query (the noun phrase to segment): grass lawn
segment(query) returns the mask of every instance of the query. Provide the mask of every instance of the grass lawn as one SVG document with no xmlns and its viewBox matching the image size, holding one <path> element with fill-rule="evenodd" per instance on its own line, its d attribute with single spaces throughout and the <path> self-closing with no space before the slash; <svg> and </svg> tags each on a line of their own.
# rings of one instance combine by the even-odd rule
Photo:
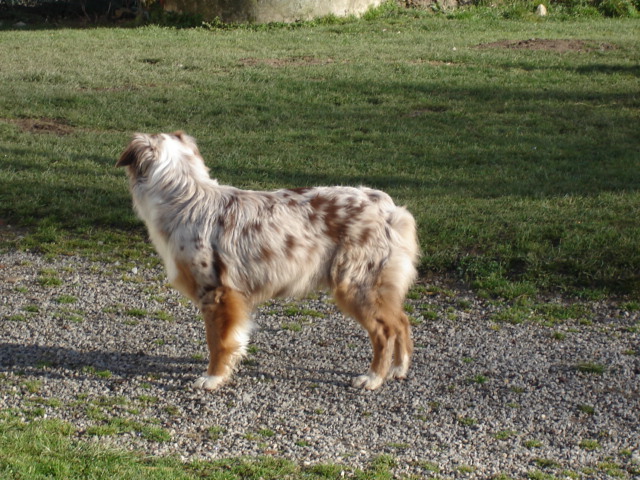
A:
<svg viewBox="0 0 640 480">
<path fill-rule="evenodd" d="M 58 420 L 40 419 L 26 422 L 17 418 L 9 411 L 0 412 L 0 478 L 37 480 L 56 479 L 130 480 L 134 479 L 155 480 L 196 480 L 200 479 L 217 480 L 311 480 L 334 479 L 349 478 L 356 480 L 389 480 L 393 477 L 391 471 L 397 462 L 389 455 L 381 455 L 375 458 L 366 469 L 354 468 L 342 465 L 324 464 L 301 466 L 287 460 L 268 456 L 256 458 L 236 458 L 213 461 L 196 461 L 185 463 L 174 457 L 152 458 L 74 439 L 75 427 L 69 423 Z"/>
<path fill-rule="evenodd" d="M 0 30 L 0 254 L 12 248 L 35 249 L 49 255 L 79 254 L 105 261 L 157 263 L 142 224 L 133 215 L 124 173 L 113 166 L 133 132 L 185 131 L 196 137 L 215 178 L 242 188 L 265 189 L 323 184 L 363 184 L 386 190 L 415 214 L 420 230 L 422 273 L 454 274 L 489 295 L 512 299 L 552 289 L 593 298 L 614 293 L 640 297 L 640 23 L 637 19 L 570 18 L 564 17 L 506 19 L 497 11 L 488 9 L 449 15 L 394 11 L 359 21 L 330 21 L 288 28 L 210 29 L 128 28 Z M 76 443 L 72 438 L 73 426 L 55 421 L 23 422 L 6 412 L 0 419 L 0 475 L 4 478 L 265 478 L 341 478 L 341 466 L 304 467 L 274 459 L 245 459 L 188 465 L 172 459 L 151 460 Z M 353 478 L 391 478 L 392 459 L 382 458 L 367 471 L 346 471 Z"/>
<path fill-rule="evenodd" d="M 195 480 L 199 479 L 218 480 L 278 480 L 287 479 L 313 480 L 351 478 L 358 480 L 388 480 L 392 478 L 391 470 L 395 465 L 395 461 L 387 455 L 378 456 L 366 470 L 330 464 L 301 467 L 293 462 L 272 457 L 230 459 L 217 461 L 184 463 L 176 458 L 147 458 L 134 453 L 127 453 L 72 439 L 74 428 L 71 424 L 57 420 L 37 420 L 29 423 L 14 419 L 5 411 L 0 418 L 0 477 L 4 479 L 26 479 L 33 480 L 58 479 L 129 480 L 133 479 L 158 480 Z"/>
<path fill-rule="evenodd" d="M 328 22 L 294 28 L 228 29 L 113 28 L 0 31 L 0 230 L 4 247 L 34 248 L 53 255 L 77 253 L 109 260 L 154 262 L 142 224 L 133 216 L 124 173 L 113 165 L 134 131 L 152 132 L 182 130 L 196 137 L 215 178 L 239 187 L 260 189 L 327 184 L 364 184 L 386 190 L 416 215 L 423 253 L 421 271 L 454 273 L 489 294 L 511 298 L 553 288 L 591 295 L 640 292 L 640 136 L 637 131 L 640 118 L 640 23 L 637 19 L 563 18 L 505 20 L 496 14 L 455 14 L 450 16 L 398 11 L 360 21 Z"/>
</svg>

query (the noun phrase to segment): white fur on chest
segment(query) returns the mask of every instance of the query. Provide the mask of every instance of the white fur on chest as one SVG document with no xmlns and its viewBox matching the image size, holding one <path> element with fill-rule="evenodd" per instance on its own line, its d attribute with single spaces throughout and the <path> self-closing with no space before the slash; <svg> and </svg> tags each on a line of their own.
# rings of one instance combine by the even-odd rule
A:
<svg viewBox="0 0 640 480">
<path fill-rule="evenodd" d="M 148 227 L 150 239 L 164 263 L 166 270 L 169 283 L 173 283 L 179 273 L 169 244 L 161 233 L 156 229 L 152 227 Z"/>
<path fill-rule="evenodd" d="M 139 216 L 145 223 L 147 227 L 150 239 L 156 250 L 162 259 L 165 267 L 169 283 L 172 283 L 176 278 L 178 274 L 178 270 L 175 262 L 173 253 L 169 242 L 165 235 L 156 227 L 157 221 L 154 215 L 154 211 L 158 211 L 150 204 L 154 201 L 137 201 L 135 206 Z"/>
</svg>

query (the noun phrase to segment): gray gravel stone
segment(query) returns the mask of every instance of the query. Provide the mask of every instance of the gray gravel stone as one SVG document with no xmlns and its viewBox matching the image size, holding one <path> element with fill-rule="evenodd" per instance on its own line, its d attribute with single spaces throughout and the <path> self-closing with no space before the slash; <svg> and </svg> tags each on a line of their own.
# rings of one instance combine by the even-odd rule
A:
<svg viewBox="0 0 640 480">
<path fill-rule="evenodd" d="M 455 478 L 489 478 L 501 474 L 522 478 L 537 470 L 587 478 L 608 478 L 612 462 L 629 478 L 640 475 L 640 313 L 615 302 L 588 302 L 588 319 L 569 319 L 556 325 L 528 322 L 514 325 L 496 322 L 495 315 L 506 306 L 476 297 L 472 292 L 443 285 L 408 302 L 413 310 L 415 353 L 408 380 L 388 383 L 373 393 L 350 388 L 351 377 L 366 371 L 371 351 L 366 333 L 351 320 L 345 320 L 325 295 L 301 301 L 286 300 L 266 303 L 257 314 L 249 354 L 231 382 L 218 391 L 207 393 L 190 388 L 193 380 L 204 371 L 207 355 L 202 323 L 196 310 L 165 284 L 163 269 L 141 265 L 105 265 L 74 257 L 48 259 L 31 253 L 9 252 L 0 257 L 0 408 L 17 410 L 25 418 L 59 418 L 74 424 L 79 438 L 123 448 L 140 450 L 151 455 L 176 455 L 185 460 L 260 455 L 284 457 L 303 464 L 336 463 L 365 469 L 379 455 L 390 455 L 396 460 L 395 474 L 425 477 L 437 474 Z M 567 299 L 554 298 L 547 301 L 566 304 Z M 601 374 L 587 370 L 601 366 Z M 96 427 L 113 427 L 111 433 Z"/>
</svg>

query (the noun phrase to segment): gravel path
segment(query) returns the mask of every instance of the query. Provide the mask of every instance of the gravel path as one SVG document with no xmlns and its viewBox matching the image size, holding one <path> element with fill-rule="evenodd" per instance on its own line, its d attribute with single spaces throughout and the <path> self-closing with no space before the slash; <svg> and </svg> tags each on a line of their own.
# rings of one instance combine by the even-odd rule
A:
<svg viewBox="0 0 640 480">
<path fill-rule="evenodd" d="M 202 323 L 195 309 L 165 285 L 162 269 L 128 265 L 106 265 L 70 257 L 51 260 L 28 253 L 11 252 L 0 255 L 0 408 L 15 408 L 24 418 L 60 418 L 73 423 L 80 438 L 137 449 L 153 455 L 175 454 L 186 460 L 256 455 L 285 457 L 301 463 L 337 463 L 365 469 L 380 454 L 395 458 L 398 478 L 410 473 L 422 478 L 438 474 L 452 478 L 490 478 L 499 474 L 532 479 L 536 471 L 574 478 L 638 478 L 640 474 L 640 313 L 636 305 L 590 302 L 569 310 L 566 299 L 546 299 L 547 313 L 572 311 L 574 317 L 554 324 L 531 321 L 515 324 L 498 320 L 510 317 L 506 306 L 476 297 L 468 291 L 430 284 L 409 300 L 416 347 L 413 366 L 407 381 L 387 383 L 377 392 L 362 392 L 349 387 L 352 376 L 365 372 L 371 352 L 365 332 L 351 320 L 346 321 L 324 295 L 298 302 L 280 301 L 264 305 L 257 315 L 249 355 L 232 381 L 214 394 L 193 390 L 189 385 L 205 369 L 206 353 Z"/>
</svg>

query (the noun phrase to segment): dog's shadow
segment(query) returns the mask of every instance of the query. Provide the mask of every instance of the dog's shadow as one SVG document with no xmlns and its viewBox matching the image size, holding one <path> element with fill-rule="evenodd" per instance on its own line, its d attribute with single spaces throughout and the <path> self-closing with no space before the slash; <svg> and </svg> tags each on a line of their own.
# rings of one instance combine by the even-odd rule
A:
<svg viewBox="0 0 640 480">
<path fill-rule="evenodd" d="M 47 378 L 63 378 L 68 375 L 93 376 L 108 378 L 112 376 L 125 377 L 147 376 L 153 378 L 174 374 L 187 376 L 201 370 L 201 361 L 186 357 L 174 357 L 163 355 L 154 355 L 143 352 L 133 353 L 123 353 L 99 350 L 83 351 L 57 346 L 28 345 L 12 343 L 0 343 L 0 371 L 14 371 Z"/>
<path fill-rule="evenodd" d="M 129 378 L 142 377 L 147 382 L 162 388 L 169 388 L 168 377 L 179 377 L 182 384 L 187 385 L 206 368 L 206 361 L 184 356 L 154 355 L 142 351 L 135 353 L 125 353 L 101 350 L 83 351 L 70 348 L 55 346 L 29 345 L 0 342 L 0 372 L 12 372 L 50 379 L 62 379 L 70 377 L 80 377 L 100 379 L 106 382 L 122 382 Z M 288 375 L 285 371 L 281 374 L 266 371 L 258 366 L 245 365 L 240 367 L 234 376 L 242 378 L 265 379 L 281 382 L 300 381 L 308 383 L 344 386 L 348 385 L 353 372 L 330 370 L 315 371 L 290 364 L 284 369 L 295 373 Z"/>
</svg>

